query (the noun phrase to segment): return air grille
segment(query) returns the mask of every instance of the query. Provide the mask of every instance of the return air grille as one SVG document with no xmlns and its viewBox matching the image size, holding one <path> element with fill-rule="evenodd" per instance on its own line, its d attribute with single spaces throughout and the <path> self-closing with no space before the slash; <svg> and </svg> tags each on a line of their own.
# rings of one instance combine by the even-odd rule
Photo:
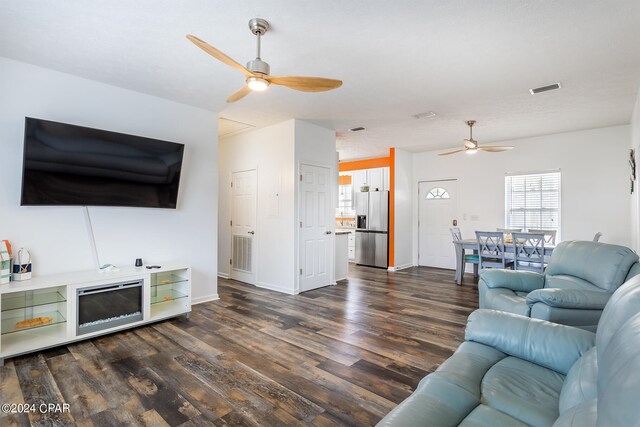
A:
<svg viewBox="0 0 640 427">
<path fill-rule="evenodd" d="M 233 269 L 251 273 L 252 271 L 252 238 L 248 237 L 235 235 L 233 238 Z"/>
<path fill-rule="evenodd" d="M 533 95 L 544 92 L 549 91 L 560 89 L 561 87 L 560 83 L 555 83 L 550 85 L 529 89 L 531 90 L 529 90 L 532 95 Z"/>
</svg>

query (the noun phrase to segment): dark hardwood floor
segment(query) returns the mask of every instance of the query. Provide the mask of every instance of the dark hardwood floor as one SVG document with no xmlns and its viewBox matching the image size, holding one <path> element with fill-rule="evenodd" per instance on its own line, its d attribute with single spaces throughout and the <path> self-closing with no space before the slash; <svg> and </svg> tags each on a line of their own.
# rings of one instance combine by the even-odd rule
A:
<svg viewBox="0 0 640 427">
<path fill-rule="evenodd" d="M 220 300 L 194 306 L 190 320 L 175 319 L 34 354 L 7 360 L 0 372 L 0 403 L 68 403 L 71 411 L 59 413 L 0 414 L 0 426 L 41 425 L 120 426 L 124 425 L 171 426 L 231 425 L 272 426 L 306 425 L 319 426 L 373 425 L 398 403 L 408 396 L 423 376 L 432 371 L 451 354 L 462 340 L 466 318 L 478 305 L 477 287 L 470 279 L 460 287 L 454 284 L 452 271 L 424 268 L 414 268 L 390 274 L 383 270 L 350 265 L 350 279 L 339 284 L 294 296 L 289 296 L 228 280 L 219 280 Z"/>
</svg>

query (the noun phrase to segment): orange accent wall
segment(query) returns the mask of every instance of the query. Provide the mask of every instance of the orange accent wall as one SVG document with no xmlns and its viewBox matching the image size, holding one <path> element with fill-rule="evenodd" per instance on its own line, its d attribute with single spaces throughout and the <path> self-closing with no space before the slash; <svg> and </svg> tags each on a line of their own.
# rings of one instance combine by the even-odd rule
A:
<svg viewBox="0 0 640 427">
<path fill-rule="evenodd" d="M 395 149 L 393 146 L 390 150 L 389 162 L 390 172 L 389 184 L 390 188 L 389 197 L 389 246 L 388 244 L 389 252 L 389 266 L 394 268 L 395 264 L 394 254 L 395 250 L 394 230 L 395 220 Z"/>
<path fill-rule="evenodd" d="M 390 166 L 390 157 L 384 157 L 382 158 L 375 158 L 363 160 L 359 160 L 347 162 L 339 162 L 339 171 L 349 171 L 366 169 L 383 167 Z"/>
<path fill-rule="evenodd" d="M 339 163 L 339 171 L 349 171 L 385 167 L 389 166 L 389 182 L 390 186 L 389 197 L 389 251 L 388 255 L 389 259 L 389 266 L 394 267 L 395 263 L 394 256 L 395 246 L 394 242 L 395 208 L 395 198 L 394 194 L 395 184 L 395 148 L 390 148 L 390 153 L 389 157 L 376 158 Z"/>
<path fill-rule="evenodd" d="M 338 181 L 339 185 L 348 185 L 352 183 L 352 179 L 351 175 L 341 175 L 338 177 Z"/>
</svg>

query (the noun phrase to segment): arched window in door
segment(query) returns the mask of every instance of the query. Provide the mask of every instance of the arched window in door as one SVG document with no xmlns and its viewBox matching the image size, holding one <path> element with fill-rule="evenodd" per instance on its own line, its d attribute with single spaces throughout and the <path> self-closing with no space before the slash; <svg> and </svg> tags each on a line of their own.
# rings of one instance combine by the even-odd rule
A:
<svg viewBox="0 0 640 427">
<path fill-rule="evenodd" d="M 426 195 L 426 199 L 448 199 L 451 197 L 450 196 L 446 189 L 439 187 L 435 187 L 430 190 Z"/>
</svg>

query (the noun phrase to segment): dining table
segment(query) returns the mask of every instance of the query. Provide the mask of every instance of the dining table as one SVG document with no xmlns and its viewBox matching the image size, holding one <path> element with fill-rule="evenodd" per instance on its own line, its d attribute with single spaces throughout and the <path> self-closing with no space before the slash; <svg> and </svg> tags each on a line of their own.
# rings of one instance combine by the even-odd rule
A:
<svg viewBox="0 0 640 427">
<path fill-rule="evenodd" d="M 474 254 L 477 254 L 479 248 L 477 239 L 461 239 L 463 240 L 452 241 L 455 247 L 456 259 L 455 281 L 457 285 L 461 285 L 464 272 L 465 263 L 464 259 L 465 251 L 473 251 Z M 550 257 L 556 245 L 549 244 L 545 244 L 544 253 L 545 258 Z M 505 242 L 505 254 L 514 253 L 514 245 L 509 242 Z M 473 277 L 478 278 L 478 264 L 473 264 Z"/>
</svg>

